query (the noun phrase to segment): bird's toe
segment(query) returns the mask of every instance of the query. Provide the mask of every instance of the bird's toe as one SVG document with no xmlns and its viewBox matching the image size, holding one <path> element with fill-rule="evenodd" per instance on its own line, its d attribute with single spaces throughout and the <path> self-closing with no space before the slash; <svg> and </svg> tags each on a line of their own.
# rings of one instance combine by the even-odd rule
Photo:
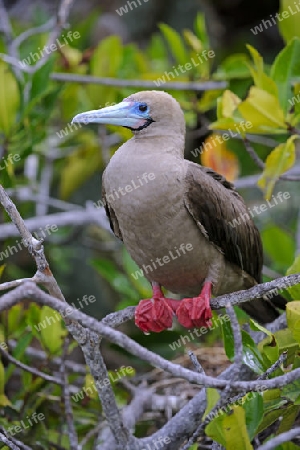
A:
<svg viewBox="0 0 300 450">
<path fill-rule="evenodd" d="M 173 314 L 174 314 L 171 308 L 168 304 L 165 298 L 153 298 L 141 300 L 135 311 L 135 323 L 142 331 L 147 332 L 160 332 L 172 326 Z"/>
</svg>

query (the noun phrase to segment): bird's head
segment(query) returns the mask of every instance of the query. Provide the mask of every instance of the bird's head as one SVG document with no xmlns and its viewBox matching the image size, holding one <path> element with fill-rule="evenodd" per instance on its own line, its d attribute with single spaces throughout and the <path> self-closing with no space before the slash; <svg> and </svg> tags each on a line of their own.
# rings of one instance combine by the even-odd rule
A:
<svg viewBox="0 0 300 450">
<path fill-rule="evenodd" d="M 172 96 L 165 92 L 152 90 L 154 91 L 142 91 L 131 95 L 118 104 L 97 110 L 93 110 L 78 114 L 73 118 L 72 123 L 83 123 L 85 124 L 92 123 L 118 125 L 131 129 L 135 134 L 152 135 L 169 135 L 179 134 L 184 135 L 185 131 L 185 122 L 183 113 L 179 104 Z"/>
</svg>

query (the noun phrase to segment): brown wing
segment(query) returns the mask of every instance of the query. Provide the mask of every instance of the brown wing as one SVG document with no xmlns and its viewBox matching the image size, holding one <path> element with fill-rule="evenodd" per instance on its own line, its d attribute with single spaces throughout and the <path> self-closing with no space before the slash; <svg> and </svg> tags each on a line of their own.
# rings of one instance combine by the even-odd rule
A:
<svg viewBox="0 0 300 450">
<path fill-rule="evenodd" d="M 221 250 L 227 260 L 239 267 L 254 278 L 257 282 L 261 282 L 261 275 L 263 260 L 263 252 L 261 240 L 258 230 L 252 220 L 245 204 L 242 198 L 235 190 L 234 186 L 222 176 L 211 169 L 203 167 L 197 164 L 188 162 L 188 168 L 186 176 L 186 185 L 185 206 L 196 222 L 199 228 L 213 244 Z"/>
<path fill-rule="evenodd" d="M 111 229 L 115 235 L 117 237 L 121 240 L 123 241 L 122 235 L 116 215 L 108 200 L 107 199 L 105 187 L 105 170 L 102 177 L 102 198 L 107 217 L 108 217 Z"/>
</svg>

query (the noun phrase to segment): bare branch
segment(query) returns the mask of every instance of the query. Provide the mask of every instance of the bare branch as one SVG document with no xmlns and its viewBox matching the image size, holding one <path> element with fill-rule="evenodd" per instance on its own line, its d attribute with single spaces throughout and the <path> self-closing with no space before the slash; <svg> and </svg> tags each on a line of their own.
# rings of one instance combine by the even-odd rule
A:
<svg viewBox="0 0 300 450">
<path fill-rule="evenodd" d="M 3 295 L 1 299 L 0 312 L 11 307 L 25 298 L 33 300 L 40 304 L 47 305 L 61 313 L 64 318 L 68 317 L 68 321 L 77 321 L 81 321 L 90 329 L 130 352 L 130 353 L 143 359 L 153 365 L 167 371 L 175 376 L 180 377 L 203 386 L 223 389 L 227 387 L 227 383 L 221 380 L 217 380 L 213 377 L 201 375 L 168 361 L 156 354 L 146 349 L 124 334 L 104 325 L 93 318 L 86 315 L 78 310 L 72 310 L 60 301 L 41 290 L 34 283 L 26 282 L 26 283 Z M 238 391 L 251 391 L 256 390 L 263 386 L 270 389 L 281 387 L 290 382 L 294 381 L 300 374 L 300 369 L 296 369 L 288 373 L 266 381 L 260 380 L 252 381 L 232 382 L 232 387 Z M 86 335 L 82 334 L 81 344 L 84 349 L 84 343 L 87 339 Z M 286 278 L 296 277 L 294 274 Z"/>
<path fill-rule="evenodd" d="M 293 429 L 279 435 L 271 439 L 266 443 L 258 447 L 257 450 L 273 450 L 278 446 L 283 443 L 290 441 L 296 437 L 300 437 L 300 427 L 298 427 Z"/>
<path fill-rule="evenodd" d="M 69 441 L 71 450 L 78 450 L 78 437 L 75 428 L 74 421 L 73 410 L 70 398 L 69 384 L 67 371 L 65 361 L 67 357 L 68 351 L 69 340 L 67 337 L 63 345 L 63 352 L 61 360 L 61 366 L 60 370 L 64 404 L 65 408 L 65 413 L 68 430 Z"/>
<path fill-rule="evenodd" d="M 225 89 L 227 86 L 227 82 L 210 81 L 206 82 L 167 82 L 157 87 L 152 80 L 141 80 L 123 79 L 99 77 L 95 77 L 87 75 L 80 75 L 64 73 L 51 73 L 50 78 L 57 81 L 66 82 L 71 82 L 87 84 L 97 84 L 105 86 L 126 87 L 157 89 L 182 90 L 202 91 L 206 91 L 218 89 Z"/>
</svg>

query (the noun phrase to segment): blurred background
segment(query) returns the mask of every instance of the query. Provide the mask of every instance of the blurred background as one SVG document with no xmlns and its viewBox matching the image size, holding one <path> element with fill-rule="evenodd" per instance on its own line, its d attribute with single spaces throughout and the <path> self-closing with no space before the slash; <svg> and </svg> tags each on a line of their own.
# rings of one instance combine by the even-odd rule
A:
<svg viewBox="0 0 300 450">
<path fill-rule="evenodd" d="M 26 70 L 0 56 L 0 180 L 31 230 L 45 240 L 45 251 L 53 272 L 67 300 L 80 309 L 84 296 L 94 296 L 97 301 L 84 304 L 83 311 L 100 319 L 110 312 L 132 305 L 152 294 L 146 279 L 132 277 L 137 268 L 122 245 L 112 234 L 101 203 L 101 175 L 111 156 L 122 143 L 131 137 L 130 130 L 113 127 L 71 125 L 71 119 L 77 113 L 110 105 L 139 90 L 162 88 L 178 99 L 184 111 L 187 125 L 185 158 L 213 168 L 234 182 L 250 208 L 265 202 L 263 193 L 257 184 L 261 171 L 246 151 L 240 136 L 212 146 L 212 151 L 205 147 L 220 130 L 211 131 L 210 125 L 217 120 L 217 100 L 227 87 L 242 99 L 246 97 L 253 82 L 250 64 L 252 60 L 245 44 L 250 44 L 258 50 L 265 62 L 266 72 L 285 43 L 283 36 L 300 28 L 300 13 L 282 31 L 271 21 L 280 9 L 288 9 L 288 3 L 275 0 L 154 0 L 97 0 L 74 1 L 65 27 L 54 42 L 57 48 L 46 57 L 47 61 L 34 73 L 29 71 L 46 55 L 49 33 L 57 24 L 48 20 L 56 16 L 61 3 L 57 1 L 5 0 L 1 8 L 5 7 L 13 27 L 11 40 L 3 34 L 5 23 L 1 11 L 0 53 L 7 54 L 14 37 L 21 36 L 18 48 L 19 58 Z M 273 195 L 280 191 L 290 193 L 290 199 L 254 218 L 262 236 L 265 254 L 264 280 L 284 275 L 293 262 L 299 246 L 296 238 L 299 204 L 299 183 L 279 181 Z M 33 277 L 35 265 L 4 211 L 0 208 L 0 271 L 2 282 L 20 278 Z M 13 315 L 2 314 L 2 334 L 15 343 L 31 331 L 32 346 L 39 335 L 33 325 L 39 316 L 38 307 L 31 304 L 25 314 L 21 306 Z M 157 335 L 144 336 L 133 324 L 127 324 L 122 328 L 140 343 L 168 358 L 173 358 L 184 351 L 182 347 L 175 351 L 168 345 L 181 336 L 182 330 L 176 324 L 172 331 Z M 248 137 L 262 161 L 286 137 L 260 133 Z M 205 51 L 212 50 L 216 56 L 173 78 L 168 73 Z M 126 353 L 110 345 L 105 350 L 109 368 L 114 369 L 129 362 Z M 215 332 L 195 339 L 203 348 L 204 361 L 206 347 L 210 346 L 209 354 L 217 349 L 222 332 L 217 328 Z M 209 368 L 218 373 L 226 362 L 225 353 L 219 350 L 219 367 Z M 194 88 L 171 88 L 170 82 L 179 83 L 195 82 Z M 133 364 L 137 370 L 146 368 L 143 363 L 134 359 Z M 47 340 L 58 332 L 55 328 L 49 327 Z M 99 84 L 93 84 L 86 76 L 98 77 Z M 299 159 L 292 170 L 299 174 Z M 41 345 L 49 349 L 43 340 Z"/>
</svg>

